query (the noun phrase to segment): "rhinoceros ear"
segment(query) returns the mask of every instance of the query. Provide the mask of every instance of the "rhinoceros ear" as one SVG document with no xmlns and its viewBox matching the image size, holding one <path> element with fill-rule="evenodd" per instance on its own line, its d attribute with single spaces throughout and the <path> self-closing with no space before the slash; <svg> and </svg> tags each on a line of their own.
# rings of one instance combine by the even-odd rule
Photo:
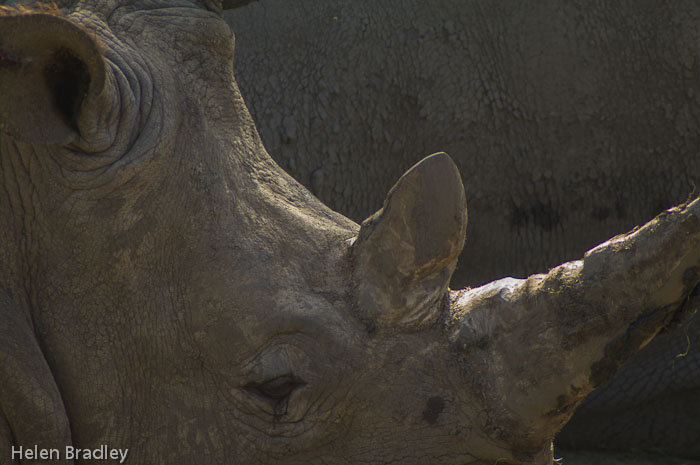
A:
<svg viewBox="0 0 700 465">
<path fill-rule="evenodd" d="M 381 209 L 362 223 L 360 232 L 353 246 L 354 272 L 359 310 L 363 317 L 380 326 L 400 327 L 405 330 L 415 330 L 433 322 L 440 310 L 440 301 L 446 293 L 449 282 L 464 244 L 467 219 L 465 194 L 458 169 L 447 154 L 439 153 L 425 158 L 404 174 L 390 191 Z"/>
<path fill-rule="evenodd" d="M 98 105 L 90 105 L 105 88 L 106 66 L 94 34 L 66 17 L 61 16 L 59 11 L 16 14 L 13 9 L 0 10 L 0 106 L 0 129 L 20 141 L 56 144 L 66 144 L 80 137 L 88 140 L 100 121 Z"/>
</svg>

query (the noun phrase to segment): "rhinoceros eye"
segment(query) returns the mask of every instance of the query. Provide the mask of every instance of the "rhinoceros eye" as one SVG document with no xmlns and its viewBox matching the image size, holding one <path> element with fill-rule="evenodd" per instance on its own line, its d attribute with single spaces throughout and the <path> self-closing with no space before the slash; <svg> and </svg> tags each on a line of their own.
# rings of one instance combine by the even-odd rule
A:
<svg viewBox="0 0 700 465">
<path fill-rule="evenodd" d="M 266 398 L 276 402 L 280 402 L 290 396 L 293 391 L 305 385 L 305 383 L 295 377 L 291 374 L 287 374 L 259 383 L 251 383 L 245 386 L 245 389 L 252 393 Z"/>
</svg>

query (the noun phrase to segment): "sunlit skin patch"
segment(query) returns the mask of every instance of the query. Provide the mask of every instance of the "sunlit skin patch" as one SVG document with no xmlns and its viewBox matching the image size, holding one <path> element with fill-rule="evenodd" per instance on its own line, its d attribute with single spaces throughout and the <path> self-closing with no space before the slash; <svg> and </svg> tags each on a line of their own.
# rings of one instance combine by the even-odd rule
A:
<svg viewBox="0 0 700 465">
<path fill-rule="evenodd" d="M 105 47 L 99 39 L 94 29 L 88 25 L 76 20 L 68 14 L 54 1 L 50 2 L 38 2 L 30 6 L 28 5 L 6 6 L 0 5 L 0 18 L 11 16 L 23 16 L 35 14 L 58 16 L 65 20 L 69 21 L 76 26 L 87 32 L 96 45 L 100 54 L 104 57 Z M 7 67 L 25 64 L 29 61 L 26 57 L 23 59 L 10 53 L 4 51 L 0 47 L 0 67 L 7 66 Z"/>
<path fill-rule="evenodd" d="M 40 2 L 30 6 L 26 5 L 10 6 L 0 6 L 0 16 L 7 16 L 12 15 L 12 16 L 35 13 L 45 13 L 64 16 L 64 14 L 55 1 L 49 2 Z"/>
</svg>

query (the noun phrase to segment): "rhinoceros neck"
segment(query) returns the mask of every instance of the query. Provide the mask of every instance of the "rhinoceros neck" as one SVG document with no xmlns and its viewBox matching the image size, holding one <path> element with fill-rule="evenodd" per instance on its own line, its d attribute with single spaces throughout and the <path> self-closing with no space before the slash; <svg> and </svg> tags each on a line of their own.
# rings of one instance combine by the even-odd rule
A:
<svg viewBox="0 0 700 465">
<path fill-rule="evenodd" d="M 21 259 L 23 255 L 22 251 L 27 245 L 26 241 L 19 240 L 26 227 L 22 217 L 17 214 L 17 206 L 21 204 L 22 193 L 19 182 L 12 174 L 14 170 L 13 163 L 14 159 L 6 155 L 7 139 L 0 134 L 0 262 L 2 266 L 0 270 L 0 292 L 5 292 L 13 294 L 20 290 L 24 281 L 22 277 L 27 270 L 26 263 Z"/>
</svg>

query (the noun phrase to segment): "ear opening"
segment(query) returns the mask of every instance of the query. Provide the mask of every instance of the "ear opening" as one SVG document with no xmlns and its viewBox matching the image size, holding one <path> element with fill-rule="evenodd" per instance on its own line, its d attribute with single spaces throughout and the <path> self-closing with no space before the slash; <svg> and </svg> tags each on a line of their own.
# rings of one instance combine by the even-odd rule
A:
<svg viewBox="0 0 700 465">
<path fill-rule="evenodd" d="M 59 48 L 44 68 L 44 76 L 47 88 L 52 97 L 55 108 L 69 126 L 77 131 L 77 117 L 84 99 L 87 95 L 91 80 L 90 74 L 87 65 L 68 48 Z"/>
<path fill-rule="evenodd" d="M 66 17 L 44 12 L 31 12 L 12 15 L 0 15 L 0 123 L 4 132 L 21 141 L 33 143 L 66 144 L 85 136 L 83 126 L 92 128 L 96 123 L 90 118 L 85 119 L 83 110 L 104 93 L 107 80 L 107 69 L 97 37 L 83 26 Z"/>
</svg>

